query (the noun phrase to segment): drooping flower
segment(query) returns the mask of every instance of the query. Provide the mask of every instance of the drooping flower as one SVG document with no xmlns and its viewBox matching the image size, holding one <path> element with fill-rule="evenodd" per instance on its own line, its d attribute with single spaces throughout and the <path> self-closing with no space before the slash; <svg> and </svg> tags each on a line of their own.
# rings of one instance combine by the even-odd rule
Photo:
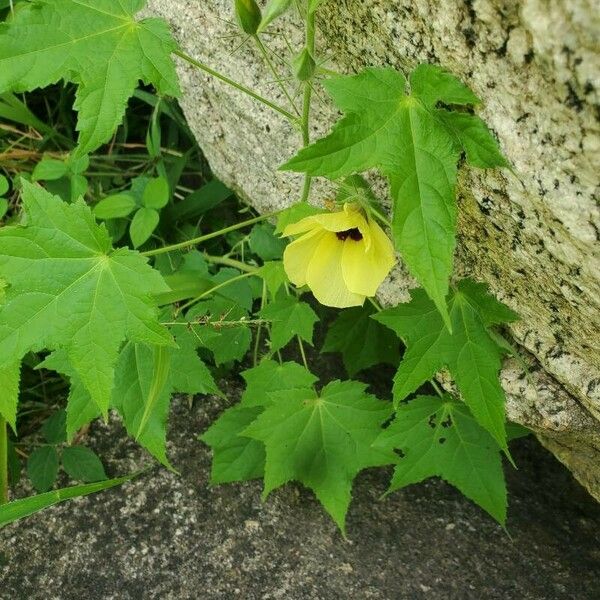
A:
<svg viewBox="0 0 600 600">
<path fill-rule="evenodd" d="M 282 234 L 286 236 L 302 235 L 288 245 L 284 253 L 284 268 L 291 282 L 300 287 L 308 285 L 318 301 L 324 305 L 341 308 L 362 305 L 367 297 L 373 296 L 396 262 L 393 244 L 378 224 L 366 215 L 358 205 L 346 203 L 341 211 L 310 216 L 286 227 Z"/>
</svg>

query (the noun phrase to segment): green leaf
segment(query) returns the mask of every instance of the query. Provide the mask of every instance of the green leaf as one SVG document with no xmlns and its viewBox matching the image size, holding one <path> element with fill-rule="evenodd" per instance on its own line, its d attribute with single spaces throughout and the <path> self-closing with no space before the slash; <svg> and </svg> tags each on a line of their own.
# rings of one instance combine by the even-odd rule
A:
<svg viewBox="0 0 600 600">
<path fill-rule="evenodd" d="M 30 351 L 64 348 L 69 361 L 81 382 L 103 413 L 107 413 L 114 377 L 114 366 L 122 343 L 126 340 L 171 346 L 173 342 L 168 332 L 159 322 L 154 296 L 168 290 L 159 273 L 150 268 L 144 258 L 126 249 L 112 249 L 106 229 L 97 225 L 90 210 L 82 201 L 68 206 L 39 187 L 23 182 L 23 201 L 27 218 L 27 224 L 0 228 L 0 276 L 10 284 L 5 301 L 0 307 L 0 368 L 13 363 Z"/>
<path fill-rule="evenodd" d="M 194 336 L 183 327 L 177 333 L 176 340 L 179 347 L 175 349 L 171 348 L 150 347 L 143 344 L 127 344 L 121 354 L 117 367 L 112 403 L 122 416 L 128 433 L 134 438 L 165 466 L 172 469 L 166 454 L 166 429 L 171 398 L 174 392 L 191 394 L 210 393 L 221 395 L 210 373 L 197 354 Z"/>
<path fill-rule="evenodd" d="M 272 404 L 270 393 L 302 388 L 302 389 L 311 388 L 319 379 L 301 365 L 294 362 L 285 362 L 281 364 L 272 360 L 264 360 L 257 366 L 240 373 L 247 384 L 242 396 L 240 404 L 246 407 L 253 407 L 268 406 Z"/>
<path fill-rule="evenodd" d="M 238 303 L 227 298 L 216 296 L 210 300 L 199 303 L 186 314 L 186 320 L 193 322 L 199 319 L 203 320 L 205 324 L 193 326 L 193 330 L 198 344 L 207 348 L 213 353 L 216 365 L 220 365 L 232 361 L 242 360 L 250 348 L 252 340 L 252 335 L 248 327 L 242 321 L 248 317 L 247 311 L 240 307 Z M 223 325 L 224 320 L 227 324 Z"/>
<path fill-rule="evenodd" d="M 9 183 L 6 177 L 2 175 L 0 175 L 0 196 L 3 196 L 8 192 L 9 188 Z"/>
<path fill-rule="evenodd" d="M 172 469 L 166 454 L 166 427 L 171 397 L 172 389 L 168 382 L 168 372 L 162 360 L 163 354 L 157 354 L 157 349 L 143 344 L 128 343 L 121 353 L 116 370 L 112 404 L 119 412 L 123 418 L 128 434 L 134 438 L 166 467 Z"/>
<path fill-rule="evenodd" d="M 382 312 L 372 318 L 391 328 L 405 343 L 407 348 L 394 380 L 394 398 L 397 405 L 445 366 L 449 369 L 465 401 L 479 424 L 490 432 L 502 449 L 506 450 L 505 413 L 505 396 L 498 377 L 501 366 L 501 359 L 506 352 L 490 335 L 487 328 L 492 324 L 515 320 L 517 315 L 487 294 L 485 285 L 467 279 L 460 282 L 457 289 L 448 296 L 448 309 L 452 321 L 453 333 L 449 333 L 433 303 L 421 289 L 413 290 L 411 302 Z"/>
<path fill-rule="evenodd" d="M 282 234 L 284 229 L 289 225 L 297 222 L 303 219 L 303 218 L 317 214 L 323 213 L 324 211 L 305 202 L 298 202 L 279 213 L 275 230 L 275 234 Z"/>
<path fill-rule="evenodd" d="M 482 168 L 508 167 L 509 163 L 502 154 L 498 144 L 483 120 L 477 116 L 466 113 L 444 111 L 439 109 L 436 113 L 441 120 L 454 135 L 461 150 L 466 153 L 467 161 L 474 166 Z"/>
<path fill-rule="evenodd" d="M 16 421 L 19 396 L 21 361 L 18 361 L 0 368 L 0 415 L 11 427 L 14 433 L 16 431 Z"/>
<path fill-rule="evenodd" d="M 477 102 L 476 96 L 454 76 L 433 65 L 421 65 L 410 76 L 412 93 L 407 93 L 407 81 L 401 73 L 389 68 L 368 68 L 355 76 L 330 78 L 324 85 L 336 104 L 345 114 L 329 135 L 301 151 L 281 168 L 335 179 L 377 167 L 390 179 L 393 202 L 392 231 L 396 245 L 413 276 L 421 283 L 440 311 L 448 328 L 450 324 L 445 302 L 453 266 L 456 232 L 455 180 L 461 151 L 455 130 L 439 117 L 436 103 L 455 104 L 472 104 Z"/>
<path fill-rule="evenodd" d="M 71 441 L 75 435 L 80 429 L 100 416 L 100 410 L 85 387 L 82 383 L 73 367 L 69 362 L 66 351 L 60 349 L 49 355 L 37 368 L 44 368 L 53 370 L 58 372 L 69 378 L 70 382 L 70 388 L 67 401 L 66 414 L 66 433 L 67 441 Z"/>
<path fill-rule="evenodd" d="M 250 249 L 264 261 L 275 260 L 281 259 L 284 250 L 287 244 L 286 240 L 275 236 L 275 228 L 268 223 L 261 223 L 254 226 L 250 234 L 249 243 Z"/>
<path fill-rule="evenodd" d="M 42 159 L 35 167 L 32 173 L 31 180 L 34 181 L 51 181 L 59 179 L 66 175 L 68 171 L 68 167 L 66 163 L 60 160 L 54 159 Z M 2 38 L 0 36 L 0 48 Z"/>
<path fill-rule="evenodd" d="M 93 208 L 94 216 L 98 219 L 111 219 L 127 217 L 137 206 L 135 198 L 128 194 L 125 193 L 108 196 L 101 200 Z"/>
<path fill-rule="evenodd" d="M 234 302 L 241 308 L 247 311 L 251 311 L 253 304 L 253 292 L 247 280 L 240 280 L 229 284 L 219 289 L 216 294 Z M 240 271 L 230 268 L 222 268 L 217 274 L 212 277 L 212 281 L 216 284 L 221 284 L 241 275 Z"/>
<path fill-rule="evenodd" d="M 263 12 L 263 16 L 257 31 L 259 34 L 271 24 L 275 20 L 287 11 L 292 5 L 292 0 L 269 0 Z"/>
<path fill-rule="evenodd" d="M 163 176 L 149 180 L 145 188 L 142 197 L 142 202 L 145 207 L 155 209 L 160 209 L 164 207 L 168 204 L 170 193 L 168 181 Z"/>
<path fill-rule="evenodd" d="M 475 105 L 480 104 L 480 100 L 471 90 L 452 74 L 437 65 L 427 64 L 421 64 L 414 69 L 410 76 L 410 84 L 412 92 L 418 98 L 428 107 L 434 107 L 440 102 L 450 105 Z"/>
<path fill-rule="evenodd" d="M 44 437 L 49 444 L 60 444 L 67 441 L 66 422 L 66 410 L 58 410 L 45 420 L 42 426 L 41 430 Z"/>
<path fill-rule="evenodd" d="M 374 446 L 386 450 L 399 449 L 401 457 L 395 469 L 389 490 L 390 492 L 433 476 L 439 476 L 456 487 L 466 496 L 478 504 L 500 523 L 505 526 L 507 502 L 506 489 L 499 445 L 475 420 L 465 405 L 447 396 L 443 399 L 421 396 L 399 407 L 395 419 L 389 427 L 383 431 Z"/>
<path fill-rule="evenodd" d="M 0 93 L 8 91 L 28 91 L 49 85 L 63 79 L 78 85 L 75 108 L 78 112 L 79 155 L 88 153 L 110 139 L 123 117 L 127 103 L 139 81 L 155 86 L 160 94 L 179 95 L 179 89 L 173 62 L 170 55 L 177 47 L 164 20 L 150 18 L 138 21 L 133 17 L 146 4 L 141 0 L 131 0 L 116 2 L 112 0 L 97 0 L 87 3 L 77 0 L 62 0 L 25 5 L 0 32 Z"/>
<path fill-rule="evenodd" d="M 55 481 L 58 474 L 59 464 L 59 459 L 56 450 L 53 446 L 42 446 L 34 450 L 29 457 L 27 464 L 27 469 L 28 475 L 35 489 L 40 492 L 44 492 L 51 488 Z"/>
<path fill-rule="evenodd" d="M 84 496 L 118 486 L 138 476 L 140 473 L 130 475 L 101 482 L 64 488 L 14 501 L 0 506 L 0 528 L 5 526 L 22 518 L 29 516 L 46 508 L 57 504 L 69 499 Z"/>
<path fill-rule="evenodd" d="M 318 499 L 344 532 L 345 517 L 351 498 L 352 479 L 363 469 L 397 462 L 393 452 L 383 452 L 371 446 L 380 433 L 380 426 L 392 412 L 391 406 L 365 393 L 366 386 L 359 383 L 334 381 L 328 384 L 322 391 L 320 397 L 311 389 L 275 393 L 271 394 L 273 402 L 242 434 L 265 443 L 266 455 L 264 493 L 265 497 L 274 489 L 292 480 L 298 481 L 314 491 Z"/>
<path fill-rule="evenodd" d="M 142 207 L 136 211 L 130 225 L 130 235 L 134 248 L 137 248 L 143 244 L 149 239 L 159 223 L 160 219 L 160 215 L 155 209 Z"/>
<path fill-rule="evenodd" d="M 63 449 L 62 456 L 62 465 L 67 474 L 74 480 L 89 483 L 106 480 L 107 477 L 102 463 L 96 454 L 89 448 L 82 446 L 71 446 Z"/>
<path fill-rule="evenodd" d="M 362 370 L 378 364 L 386 364 L 397 365 L 400 359 L 399 344 L 396 335 L 369 317 L 376 311 L 373 307 L 367 306 L 342 310 L 338 317 L 329 327 L 323 347 L 321 352 L 340 352 L 347 372 L 351 377 Z"/>
<path fill-rule="evenodd" d="M 8 201 L 4 198 L 0 198 L 0 219 L 1 219 L 5 216 L 8 211 L 9 206 Z"/>
<path fill-rule="evenodd" d="M 199 439 L 211 447 L 213 454 L 211 473 L 211 483 L 217 484 L 251 480 L 262 477 L 264 473 L 265 453 L 264 445 L 260 442 L 240 435 L 256 418 L 262 410 L 257 407 L 247 408 L 240 405 L 226 410 L 219 418 Z"/>
<path fill-rule="evenodd" d="M 271 350 L 274 352 L 286 346 L 294 336 L 298 336 L 312 345 L 314 325 L 320 319 L 309 305 L 290 296 L 281 300 L 277 300 L 269 304 L 258 313 L 260 317 L 272 322 L 271 333 Z"/>
<path fill-rule="evenodd" d="M 264 281 L 271 296 L 275 297 L 277 293 L 287 280 L 287 276 L 282 261 L 268 261 L 263 266 L 258 269 L 257 273 Z"/>
</svg>

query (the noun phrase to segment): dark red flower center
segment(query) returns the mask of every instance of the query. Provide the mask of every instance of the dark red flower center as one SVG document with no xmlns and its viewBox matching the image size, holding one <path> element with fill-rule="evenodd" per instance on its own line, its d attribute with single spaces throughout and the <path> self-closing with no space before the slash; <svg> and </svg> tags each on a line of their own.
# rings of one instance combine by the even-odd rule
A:
<svg viewBox="0 0 600 600">
<path fill-rule="evenodd" d="M 358 228 L 353 228 L 344 231 L 336 232 L 336 235 L 339 240 L 344 241 L 348 239 L 355 241 L 360 241 L 364 238 Z"/>
</svg>

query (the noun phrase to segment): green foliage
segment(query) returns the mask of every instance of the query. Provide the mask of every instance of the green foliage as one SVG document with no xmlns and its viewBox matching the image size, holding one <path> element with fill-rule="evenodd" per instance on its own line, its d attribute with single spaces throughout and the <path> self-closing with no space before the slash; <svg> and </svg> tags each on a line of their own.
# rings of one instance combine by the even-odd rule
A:
<svg viewBox="0 0 600 600">
<path fill-rule="evenodd" d="M 112 250 L 106 229 L 96 226 L 90 209 L 80 202 L 68 206 L 40 188 L 23 182 L 23 199 L 27 220 L 25 225 L 5 227 L 0 230 L 0 274 L 10 285 L 0 311 L 0 368 L 13 364 L 31 350 L 64 348 L 78 378 L 103 413 L 107 413 L 114 377 L 114 368 L 122 342 L 127 339 L 137 343 L 174 345 L 167 330 L 159 323 L 153 295 L 168 290 L 160 275 L 151 269 L 139 255 L 126 249 Z"/>
<path fill-rule="evenodd" d="M 312 345 L 314 324 L 318 321 L 318 317 L 308 304 L 289 296 L 272 302 L 259 312 L 259 316 L 271 322 L 271 350 L 274 352 L 286 346 L 296 335 Z"/>
<path fill-rule="evenodd" d="M 82 446 L 71 446 L 63 449 L 62 456 L 62 465 L 67 474 L 74 480 L 89 483 L 106 480 L 107 477 L 102 463 L 96 454 L 89 448 Z"/>
<path fill-rule="evenodd" d="M 447 330 L 434 304 L 421 289 L 413 290 L 411 302 L 384 311 L 373 317 L 394 331 L 406 344 L 407 348 L 394 380 L 394 397 L 396 405 L 444 367 L 448 368 L 453 376 L 464 399 L 479 424 L 488 431 L 502 448 L 506 450 L 505 414 L 504 409 L 505 397 L 498 378 L 502 357 L 506 352 L 490 335 L 489 330 L 491 326 L 515 320 L 518 316 L 488 294 L 485 286 L 467 279 L 460 282 L 457 288 L 449 294 L 447 305 L 453 329 L 451 333 Z"/>
<path fill-rule="evenodd" d="M 393 475 L 389 491 L 393 491 L 432 476 L 439 476 L 456 487 L 466 496 L 478 504 L 504 526 L 507 502 L 500 448 L 493 438 L 479 425 L 465 405 L 447 396 L 441 398 L 420 396 L 410 402 L 401 404 L 391 425 L 381 433 L 375 444 L 377 448 L 399 451 L 400 456 Z"/>
<path fill-rule="evenodd" d="M 27 464 L 27 469 L 28 475 L 35 489 L 39 492 L 44 492 L 51 488 L 57 477 L 59 469 L 59 456 L 56 450 L 53 446 L 42 446 L 34 450 L 30 455 Z"/>
<path fill-rule="evenodd" d="M 211 483 L 216 484 L 244 481 L 261 478 L 264 473 L 265 454 L 264 445 L 260 442 L 242 435 L 243 431 L 251 424 L 262 411 L 260 407 L 254 407 L 236 406 L 225 411 L 219 418 L 199 439 L 211 447 L 213 454 L 211 473 Z"/>
<path fill-rule="evenodd" d="M 322 350 L 324 352 L 340 352 L 347 372 L 351 377 L 360 371 L 378 364 L 386 364 L 397 365 L 400 359 L 398 340 L 393 333 L 370 318 L 375 312 L 374 308 L 367 306 L 344 310 L 330 326 Z"/>
<path fill-rule="evenodd" d="M 390 180 L 394 205 L 392 230 L 397 247 L 411 272 L 420 282 L 444 317 L 446 325 L 451 326 L 445 301 L 452 271 L 456 232 L 455 182 L 458 161 L 463 147 L 467 152 L 467 159 L 478 166 L 489 167 L 505 164 L 495 142 L 483 123 L 470 115 L 436 109 L 439 102 L 449 105 L 470 105 L 478 101 L 474 94 L 456 78 L 438 67 L 424 64 L 413 71 L 408 82 L 402 74 L 390 68 L 368 68 L 357 75 L 332 78 L 325 82 L 325 87 L 338 107 L 346 114 L 329 135 L 302 150 L 281 168 L 336 179 L 377 166 Z"/>
<path fill-rule="evenodd" d="M 0 395 L 0 415 L 11 427 L 16 432 L 16 426 L 17 408 L 19 396 L 19 388 L 21 361 L 15 361 L 6 365 L 0 369 L 0 388 L 2 392 Z"/>
<path fill-rule="evenodd" d="M 18 11 L 14 19 L 0 30 L 0 93 L 11 91 L 25 91 L 47 86 L 62 79 L 75 83 L 78 87 L 75 108 L 78 112 L 79 145 L 77 151 L 80 155 L 90 152 L 108 140 L 122 120 L 128 100 L 132 95 L 140 80 L 155 86 L 161 94 L 180 95 L 177 78 L 170 55 L 176 48 L 166 23 L 159 19 L 135 20 L 135 15 L 144 5 L 143 0 L 129 0 L 115 3 L 111 0 L 98 0 L 88 4 L 73 0 L 51 0 L 47 2 L 29 4 Z"/>
<path fill-rule="evenodd" d="M 292 480 L 299 481 L 314 491 L 318 499 L 344 532 L 345 526 L 345 517 L 351 498 L 352 483 L 356 475 L 365 468 L 394 463 L 396 458 L 392 452 L 384 452 L 373 447 L 373 443 L 379 434 L 381 424 L 391 415 L 392 407 L 365 392 L 365 386 L 357 382 L 345 382 L 335 381 L 328 384 L 319 395 L 311 388 L 270 393 L 271 405 L 242 433 L 265 444 L 266 452 L 264 493 L 265 497 L 274 489 Z"/>
<path fill-rule="evenodd" d="M 265 29 L 274 21 L 291 8 L 293 0 L 269 0 L 264 10 L 260 24 L 256 33 L 261 33 Z"/>
</svg>

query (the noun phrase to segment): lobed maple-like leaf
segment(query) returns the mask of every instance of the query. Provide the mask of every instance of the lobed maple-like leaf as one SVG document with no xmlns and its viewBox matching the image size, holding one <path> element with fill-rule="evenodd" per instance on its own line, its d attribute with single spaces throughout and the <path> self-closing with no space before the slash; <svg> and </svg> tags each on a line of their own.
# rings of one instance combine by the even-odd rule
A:
<svg viewBox="0 0 600 600">
<path fill-rule="evenodd" d="M 368 68 L 357 75 L 332 78 L 323 83 L 336 104 L 345 114 L 328 136 L 303 149 L 281 168 L 336 179 L 377 166 L 391 182 L 393 202 L 392 230 L 397 247 L 412 274 L 416 277 L 433 300 L 449 327 L 450 323 L 445 302 L 452 270 L 456 233 L 455 185 L 458 161 L 462 151 L 466 151 L 467 159 L 477 166 L 490 167 L 501 165 L 503 160 L 495 142 L 483 122 L 463 113 L 443 111 L 436 108 L 439 102 L 449 105 L 466 105 L 478 103 L 477 97 L 455 77 L 435 65 L 418 66 L 411 74 L 409 83 L 401 73 L 390 68 Z"/>
<path fill-rule="evenodd" d="M 366 386 L 357 382 L 330 382 L 318 395 L 313 389 L 297 389 L 270 393 L 271 405 L 241 434 L 265 443 L 266 455 L 264 482 L 264 497 L 276 488 L 292 480 L 299 481 L 312 490 L 343 532 L 345 527 L 345 517 L 351 498 L 352 483 L 356 475 L 365 468 L 396 463 L 394 452 L 372 448 L 372 444 L 380 433 L 380 425 L 391 415 L 392 407 L 365 392 Z"/>
<path fill-rule="evenodd" d="M 487 329 L 492 325 L 517 320 L 517 315 L 487 293 L 486 286 L 467 279 L 460 282 L 456 289 L 449 294 L 447 304 L 452 324 L 452 333 L 449 332 L 435 306 L 422 289 L 412 290 L 412 301 L 381 312 L 372 317 L 393 330 L 405 343 L 407 347 L 394 379 L 394 397 L 396 405 L 446 366 L 454 378 L 463 398 L 479 424 L 488 431 L 502 448 L 506 450 L 505 413 L 505 396 L 498 377 L 501 366 L 501 359 L 506 353 L 506 348 L 498 344 Z"/>
<path fill-rule="evenodd" d="M 107 414 L 114 378 L 114 367 L 122 344 L 126 339 L 135 342 L 162 345 L 174 345 L 169 333 L 159 322 L 154 296 L 169 291 L 160 274 L 151 268 L 138 253 L 125 249 L 112 249 L 107 229 L 96 224 L 89 208 L 81 201 L 69 205 L 37 186 L 23 182 L 23 203 L 26 215 L 26 224 L 0 228 L 0 276 L 10 284 L 0 310 L 0 369 L 12 364 L 30 351 L 64 349 L 75 373 L 100 410 Z"/>
<path fill-rule="evenodd" d="M 507 497 L 500 450 L 496 441 L 477 422 L 464 404 L 453 400 L 449 395 L 441 398 L 421 396 L 399 406 L 395 419 L 381 434 L 374 445 L 378 448 L 400 451 L 400 458 L 395 468 L 389 490 L 393 491 L 432 476 L 439 476 L 456 487 L 466 496 L 478 504 L 504 526 L 506 518 Z"/>
<path fill-rule="evenodd" d="M 110 139 L 122 119 L 129 99 L 140 81 L 154 85 L 161 94 L 179 96 L 179 87 L 171 54 L 177 47 L 164 20 L 153 18 L 136 20 L 135 15 L 145 6 L 145 0 L 45 0 L 20 6 L 13 19 L 0 26 L 0 93 L 12 91 L 28 91 L 54 83 L 62 79 L 78 85 L 75 108 L 79 112 L 77 129 L 80 133 L 78 154 L 88 153 Z"/>
</svg>

